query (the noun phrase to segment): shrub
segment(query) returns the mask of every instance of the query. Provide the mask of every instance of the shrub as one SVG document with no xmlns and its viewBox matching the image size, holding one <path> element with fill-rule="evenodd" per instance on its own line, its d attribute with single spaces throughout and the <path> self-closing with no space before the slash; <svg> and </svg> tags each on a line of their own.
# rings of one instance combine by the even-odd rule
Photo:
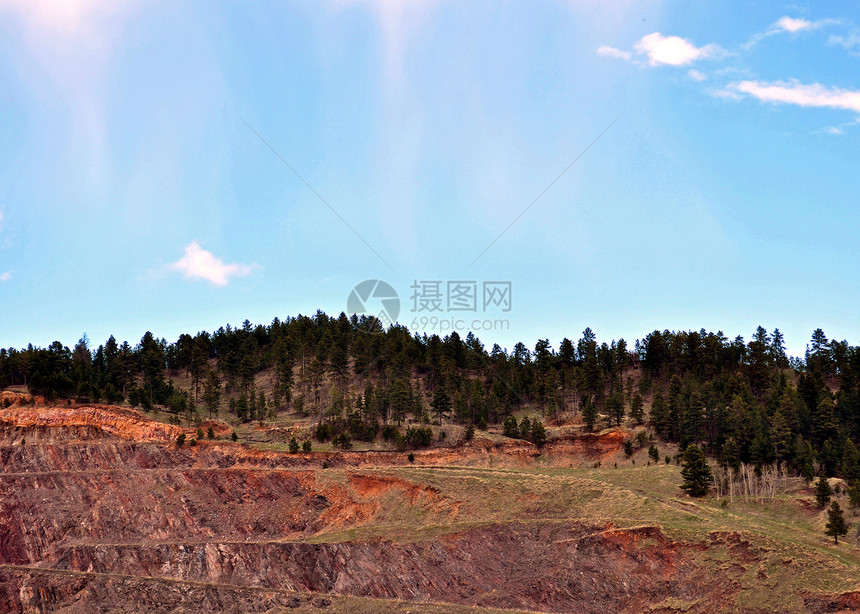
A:
<svg viewBox="0 0 860 614">
<path fill-rule="evenodd" d="M 331 425 L 327 423 L 321 422 L 316 425 L 314 432 L 316 439 L 320 442 L 324 442 L 332 438 L 334 431 Z"/>
<path fill-rule="evenodd" d="M 410 463 L 414 463 L 415 459 L 415 457 L 414 453 L 410 452 L 408 456 L 408 460 Z"/>
<path fill-rule="evenodd" d="M 545 428 L 541 421 L 536 418 L 531 422 L 530 435 L 530 440 L 536 445 L 540 447 L 546 442 L 547 438 Z"/>
<path fill-rule="evenodd" d="M 213 440 L 215 439 L 213 428 L 211 426 L 208 428 L 207 435 L 208 439 Z"/>
<path fill-rule="evenodd" d="M 531 423 L 527 417 L 523 417 L 522 421 L 520 423 L 519 427 L 520 433 L 520 437 L 527 440 L 530 438 L 531 430 Z"/>
<path fill-rule="evenodd" d="M 181 433 L 177 438 L 176 440 L 176 444 L 178 447 L 182 447 L 186 441 L 186 437 L 185 433 Z"/>
<path fill-rule="evenodd" d="M 634 449 L 633 440 L 627 439 L 629 440 L 625 440 L 623 447 L 624 453 L 627 458 L 629 458 L 633 455 L 635 451 Z"/>
<path fill-rule="evenodd" d="M 388 441 L 395 441 L 399 432 L 398 428 L 392 424 L 385 424 L 382 430 L 382 436 L 383 440 Z"/>
<path fill-rule="evenodd" d="M 516 418 L 513 416 L 508 416 L 504 422 L 503 427 L 503 432 L 504 436 L 511 438 L 519 438 L 520 434 L 519 427 Z"/>
<path fill-rule="evenodd" d="M 302 444 L 302 448 L 303 452 L 308 453 L 312 452 L 312 445 L 310 440 L 305 440 Z"/>
<path fill-rule="evenodd" d="M 408 427 L 405 436 L 405 441 L 407 445 L 414 448 L 425 447 L 429 446 L 433 440 L 433 430 L 428 426 L 424 427 Z"/>
<path fill-rule="evenodd" d="M 295 437 L 292 437 L 289 442 L 289 452 L 292 454 L 296 454 L 299 450 L 299 446 L 298 442 Z"/>
<path fill-rule="evenodd" d="M 332 438 L 332 444 L 338 447 L 345 449 L 351 448 L 352 444 L 350 436 L 345 432 Z"/>
<path fill-rule="evenodd" d="M 235 442 L 238 440 L 238 437 L 235 431 L 233 431 L 231 435 L 231 439 L 234 443 Z"/>
</svg>

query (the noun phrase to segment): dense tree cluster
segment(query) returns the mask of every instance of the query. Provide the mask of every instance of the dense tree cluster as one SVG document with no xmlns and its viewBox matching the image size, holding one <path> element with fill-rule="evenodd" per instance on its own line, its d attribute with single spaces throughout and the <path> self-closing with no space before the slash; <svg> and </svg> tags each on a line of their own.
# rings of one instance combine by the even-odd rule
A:
<svg viewBox="0 0 860 614">
<path fill-rule="evenodd" d="M 135 346 L 111 338 L 94 349 L 85 335 L 71 350 L 57 341 L 46 348 L 0 349 L 0 387 L 19 384 L 51 399 L 74 398 L 91 401 L 126 402 L 146 408 L 158 405 L 176 413 L 198 410 L 214 414 L 227 408 L 240 421 L 264 419 L 285 410 L 315 417 L 321 440 L 347 435 L 350 441 L 389 436 L 391 441 L 407 437 L 407 422 L 428 425 L 454 422 L 479 428 L 502 423 L 515 413 L 542 417 L 538 428 L 508 425 L 508 434 L 541 442 L 545 437 L 543 422 L 562 412 L 580 414 L 587 427 L 649 423 L 663 440 L 677 442 L 684 448 L 694 443 L 726 465 L 783 463 L 811 478 L 818 474 L 840 475 L 855 484 L 860 478 L 860 349 L 843 341 L 829 341 L 821 329 L 814 331 L 804 358 L 787 357 L 782 333 L 758 327 L 750 341 L 705 331 L 653 331 L 630 347 L 624 339 L 601 343 L 588 327 L 578 340 L 562 339 L 555 350 L 548 339 L 540 339 L 532 349 L 519 342 L 509 352 L 496 345 L 488 350 L 475 335 L 418 335 L 399 325 L 384 329 L 374 318 L 331 317 L 321 312 L 260 325 L 225 326 L 212 333 L 183 334 L 172 344 L 147 332 Z M 423 446 L 423 436 L 412 432 L 408 446 Z M 190 386 L 174 384 L 181 373 Z"/>
</svg>

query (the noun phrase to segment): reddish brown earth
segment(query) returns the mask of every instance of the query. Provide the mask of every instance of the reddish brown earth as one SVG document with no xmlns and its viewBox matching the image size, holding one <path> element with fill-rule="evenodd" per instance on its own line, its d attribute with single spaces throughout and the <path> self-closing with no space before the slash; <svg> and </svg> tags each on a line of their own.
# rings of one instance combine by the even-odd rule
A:
<svg viewBox="0 0 860 614">
<path fill-rule="evenodd" d="M 373 526 L 391 496 L 434 525 L 459 520 L 460 503 L 428 485 L 369 472 L 369 467 L 408 463 L 403 452 L 344 452 L 293 455 L 259 450 L 228 442 L 207 442 L 179 448 L 173 442 L 178 434 L 197 431 L 158 423 L 133 410 L 105 406 L 37 407 L 15 406 L 0 411 L 0 612 L 181 611 L 277 611 L 305 606 L 324 609 L 341 595 L 555 612 L 643 612 L 669 598 L 706 605 L 690 611 L 719 612 L 732 594 L 731 579 L 724 572 L 703 568 L 694 555 L 710 544 L 675 542 L 656 527 L 629 529 L 564 521 L 475 524 L 431 537 L 396 535 L 396 540 L 327 538 L 335 532 Z M 418 452 L 417 465 L 525 464 L 538 452 L 524 441 L 496 444 L 485 439 L 472 446 Z M 625 436 L 618 432 L 552 443 L 548 454 L 569 454 L 572 449 L 591 459 L 618 452 Z M 712 535 L 710 543 L 730 546 L 739 560 L 756 556 L 754 548 L 735 535 Z M 850 612 L 860 600 L 855 593 L 834 598 L 833 608 Z M 827 611 L 832 605 L 810 596 L 808 611 Z M 337 472 L 320 471 L 323 459 Z M 230 433 L 227 425 L 219 425 L 215 433 Z"/>
</svg>

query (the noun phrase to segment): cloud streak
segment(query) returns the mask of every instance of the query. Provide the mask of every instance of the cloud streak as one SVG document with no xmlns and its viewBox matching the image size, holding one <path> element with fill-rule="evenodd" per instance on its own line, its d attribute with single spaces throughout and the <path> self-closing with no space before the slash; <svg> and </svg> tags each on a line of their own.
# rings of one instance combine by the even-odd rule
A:
<svg viewBox="0 0 860 614">
<path fill-rule="evenodd" d="M 832 45 L 839 45 L 850 51 L 857 47 L 860 47 L 860 29 L 856 29 L 845 35 L 831 35 L 828 39 L 828 43 Z"/>
<path fill-rule="evenodd" d="M 12 275 L 13 274 L 9 271 L 0 274 L 0 282 L 5 282 L 11 279 Z"/>
<path fill-rule="evenodd" d="M 188 279 L 202 279 L 218 286 L 227 286 L 232 277 L 243 277 L 249 275 L 258 265 L 227 264 L 200 246 L 198 241 L 194 241 L 185 248 L 184 256 L 174 263 L 168 265 L 169 270 L 181 273 Z"/>
<path fill-rule="evenodd" d="M 738 99 L 749 96 L 765 103 L 776 104 L 788 104 L 803 107 L 841 109 L 860 113 L 860 90 L 850 90 L 834 87 L 828 87 L 817 83 L 809 84 L 803 84 L 797 81 L 785 81 L 767 82 L 746 80 L 727 85 L 726 89 L 715 94 L 722 97 Z"/>
<path fill-rule="evenodd" d="M 655 32 L 643 37 L 634 43 L 634 50 L 637 58 L 641 58 L 641 62 L 654 67 L 663 65 L 676 66 L 686 66 L 699 60 L 724 56 L 727 52 L 717 45 L 713 44 L 698 47 L 688 40 L 677 36 L 664 36 L 659 32 Z M 604 45 L 595 50 L 598 55 L 629 61 L 634 59 L 634 52 L 627 51 Z"/>
<path fill-rule="evenodd" d="M 825 27 L 842 23 L 839 19 L 825 18 L 813 21 L 802 18 L 795 18 L 787 16 L 783 16 L 774 23 L 764 32 L 753 35 L 749 41 L 743 45 L 744 50 L 750 48 L 765 38 L 780 34 L 788 34 L 795 35 L 802 32 L 817 30 Z"/>
<path fill-rule="evenodd" d="M 596 53 L 601 56 L 614 58 L 629 61 L 632 57 L 632 53 L 628 51 L 624 51 L 613 47 L 602 45 L 597 49 Z"/>
</svg>

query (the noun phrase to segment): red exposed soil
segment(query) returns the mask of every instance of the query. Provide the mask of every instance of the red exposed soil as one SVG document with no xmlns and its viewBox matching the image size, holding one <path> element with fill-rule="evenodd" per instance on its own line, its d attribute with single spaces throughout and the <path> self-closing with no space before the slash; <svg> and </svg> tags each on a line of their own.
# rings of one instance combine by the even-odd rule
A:
<svg viewBox="0 0 860 614">
<path fill-rule="evenodd" d="M 112 406 L 86 405 L 65 407 L 15 406 L 0 410 L 0 428 L 4 436 L 11 434 L 10 429 L 25 429 L 36 434 L 44 433 L 46 429 L 70 429 L 85 433 L 94 429 L 110 435 L 135 441 L 160 440 L 175 440 L 182 432 L 189 436 L 196 434 L 196 428 L 186 428 L 162 423 L 148 418 L 136 410 Z M 222 423 L 212 422 L 204 426 L 213 426 L 216 435 L 222 436 L 229 433 L 231 429 Z"/>
<path fill-rule="evenodd" d="M 567 521 L 487 524 L 425 540 L 406 534 L 396 540 L 326 541 L 328 533 L 386 522 L 387 509 L 401 509 L 438 525 L 459 521 L 461 504 L 431 486 L 369 470 L 373 466 L 409 464 L 404 452 L 345 452 L 300 454 L 263 451 L 228 442 L 201 441 L 197 446 L 176 447 L 176 435 L 193 430 L 162 424 L 129 409 L 101 406 L 35 408 L 17 405 L 0 411 L 0 612 L 95 611 L 108 605 L 116 611 L 275 611 L 312 602 L 323 608 L 329 595 L 390 598 L 558 612 L 642 612 L 670 597 L 706 605 L 693 611 L 714 612 L 727 605 L 733 589 L 724 572 L 701 568 L 695 553 L 712 545 L 726 546 L 739 561 L 754 562 L 760 554 L 740 533 L 712 533 L 708 543 L 674 542 L 657 527 L 622 528 Z M 497 443 L 484 439 L 467 446 L 416 451 L 415 465 L 516 465 L 532 463 L 540 451 L 530 444 L 514 440 Z M 595 459 L 618 453 L 626 435 L 620 430 L 560 441 L 548 445 L 544 456 L 579 454 Z M 839 608 L 851 609 L 860 598 L 853 593 L 834 598 Z M 823 601 L 810 595 L 809 611 L 820 611 Z M 323 461 L 343 470 L 334 473 L 318 470 Z M 215 433 L 230 433 L 225 424 L 214 423 Z"/>
</svg>

